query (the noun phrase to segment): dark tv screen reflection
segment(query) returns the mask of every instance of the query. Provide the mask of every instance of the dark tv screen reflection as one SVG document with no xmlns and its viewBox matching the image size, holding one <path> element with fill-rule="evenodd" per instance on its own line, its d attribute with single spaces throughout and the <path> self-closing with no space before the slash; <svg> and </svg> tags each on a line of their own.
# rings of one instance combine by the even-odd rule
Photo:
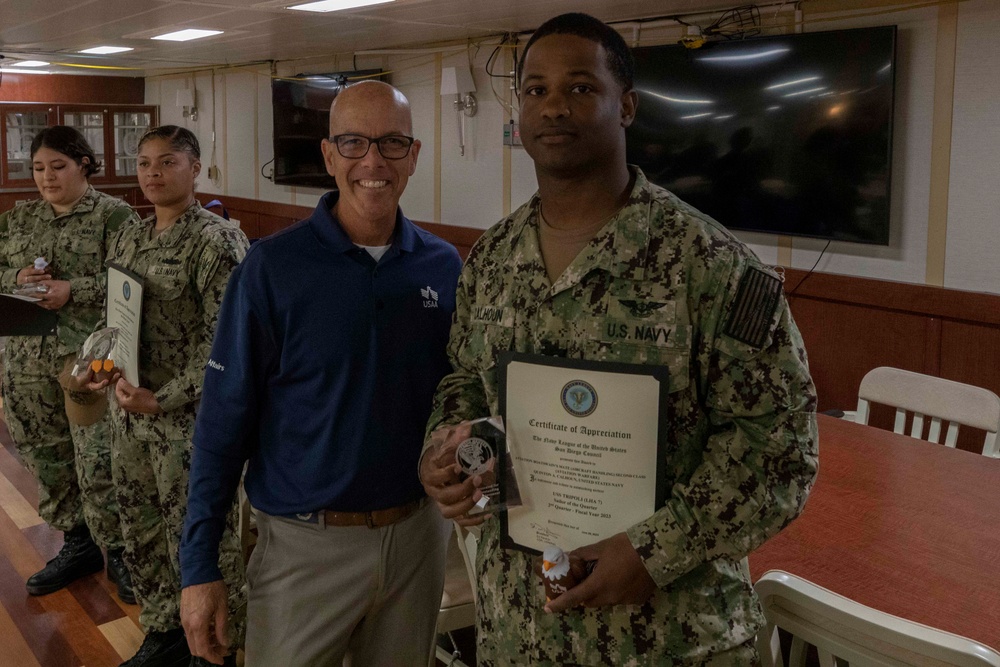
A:
<svg viewBox="0 0 1000 667">
<path fill-rule="evenodd" d="M 635 48 L 638 112 L 627 133 L 629 162 L 639 165 L 649 178 L 729 228 L 884 245 L 889 243 L 890 168 L 895 58 L 895 26 L 799 34 L 738 41 L 714 42 L 694 51 L 678 45 Z"/>
<path fill-rule="evenodd" d="M 274 152 L 275 157 L 273 179 L 276 184 L 295 185 L 336 190 L 335 179 L 327 173 L 321 149 L 321 142 L 329 133 L 329 108 L 339 91 L 350 82 L 380 74 L 382 70 L 360 70 L 356 71 L 272 79 L 272 92 Z"/>
</svg>

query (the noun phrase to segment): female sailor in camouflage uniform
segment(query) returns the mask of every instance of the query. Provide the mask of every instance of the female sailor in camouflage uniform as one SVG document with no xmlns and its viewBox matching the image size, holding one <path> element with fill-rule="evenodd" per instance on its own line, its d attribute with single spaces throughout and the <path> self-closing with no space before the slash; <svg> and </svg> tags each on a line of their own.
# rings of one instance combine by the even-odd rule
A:
<svg viewBox="0 0 1000 667">
<path fill-rule="evenodd" d="M 203 380 L 222 297 L 231 271 L 244 256 L 249 244 L 239 227 L 203 209 L 195 198 L 195 181 L 201 169 L 198 139 L 184 127 L 164 126 L 147 131 L 139 143 L 138 174 L 143 193 L 155 207 L 155 214 L 122 233 L 109 252 L 110 261 L 141 277 L 144 282 L 139 349 L 139 387 L 133 386 L 122 377 L 114 380 L 112 467 L 121 511 L 127 561 L 141 607 L 140 622 L 147 634 L 143 645 L 126 666 L 202 664 L 189 654 L 179 615 L 180 588 L 179 543 L 185 514 L 192 439 Z M 230 593 L 230 645 L 240 645 L 245 609 L 242 557 L 236 533 L 235 507 L 221 546 L 220 565 Z"/>
<path fill-rule="evenodd" d="M 17 288 L 41 284 L 47 291 L 37 293 L 39 306 L 59 312 L 56 336 L 15 336 L 8 340 L 4 362 L 3 392 L 5 417 L 17 448 L 39 483 L 39 514 L 51 526 L 65 532 L 65 543 L 56 557 L 26 582 L 29 594 L 41 595 L 57 591 L 76 579 L 101 570 L 105 563 L 98 544 L 108 550 L 108 578 L 117 583 L 120 598 L 134 604 L 128 573 L 122 561 L 123 544 L 111 473 L 108 421 L 101 403 L 81 412 L 72 401 L 82 394 L 64 393 L 57 379 L 66 364 L 71 362 L 100 317 L 107 282 L 103 266 L 109 245 L 121 226 L 139 221 L 126 202 L 95 190 L 87 179 L 102 168 L 84 137 L 74 127 L 56 126 L 41 130 L 31 144 L 34 180 L 43 198 L 21 203 L 0 216 L 0 290 L 8 293 Z M 34 268 L 36 257 L 49 262 L 46 268 Z"/>
</svg>

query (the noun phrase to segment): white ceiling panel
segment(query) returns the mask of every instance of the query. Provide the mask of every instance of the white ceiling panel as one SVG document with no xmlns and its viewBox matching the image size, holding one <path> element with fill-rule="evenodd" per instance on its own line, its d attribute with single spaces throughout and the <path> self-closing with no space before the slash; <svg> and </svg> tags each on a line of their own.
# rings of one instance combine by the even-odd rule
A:
<svg viewBox="0 0 1000 667">
<path fill-rule="evenodd" d="M 135 74 L 150 74 L 167 68 L 238 64 L 253 61 L 315 58 L 364 50 L 414 47 L 440 42 L 476 38 L 495 33 L 529 31 L 550 17 L 566 11 L 585 11 L 609 22 L 716 10 L 734 6 L 733 0 L 399 0 L 393 3 L 325 14 L 296 12 L 284 8 L 294 0 L 151 0 L 0 0 L 0 52 L 11 60 L 30 57 L 67 62 L 140 68 Z M 195 27 L 223 30 L 226 34 L 186 43 L 152 41 L 147 38 L 153 31 Z M 75 51 L 101 44 L 129 46 L 136 50 L 112 56 L 92 57 L 78 55 Z"/>
</svg>

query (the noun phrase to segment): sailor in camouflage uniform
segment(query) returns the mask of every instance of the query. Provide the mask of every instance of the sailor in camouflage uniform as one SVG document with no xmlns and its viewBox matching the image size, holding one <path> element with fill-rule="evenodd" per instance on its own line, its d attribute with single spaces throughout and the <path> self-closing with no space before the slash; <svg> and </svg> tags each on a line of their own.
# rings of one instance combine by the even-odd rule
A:
<svg viewBox="0 0 1000 667">
<path fill-rule="evenodd" d="M 483 523 L 478 558 L 478 658 L 480 665 L 753 665 L 757 658 L 752 642 L 763 618 L 742 559 L 800 513 L 817 470 L 816 398 L 800 336 L 783 297 L 780 278 L 719 224 L 648 182 L 640 170 L 625 165 L 624 131 L 635 115 L 630 53 L 619 35 L 590 16 L 573 14 L 555 18 L 535 32 L 521 59 L 521 135 L 535 163 L 540 192 L 488 232 L 472 250 L 460 280 L 449 351 L 455 371 L 440 383 L 429 429 L 498 413 L 497 354 L 507 350 L 579 359 L 663 366 L 671 370 L 666 418 L 671 434 L 667 456 L 658 464 L 670 490 L 666 503 L 647 519 L 575 553 L 597 565 L 589 578 L 548 604 L 529 554 L 499 547 L 499 522 L 491 517 Z M 446 516 L 469 526 L 474 477 L 460 483 L 455 468 L 426 455 L 421 462 L 421 479 Z M 561 242 L 580 249 L 567 258 L 553 242 L 565 229 L 591 231 Z"/>
<path fill-rule="evenodd" d="M 66 397 L 57 377 L 68 363 L 72 363 L 100 317 L 106 289 L 106 276 L 103 266 L 108 246 L 121 226 L 139 221 L 133 210 L 122 200 L 95 190 L 88 182 L 89 176 L 101 169 L 90 146 L 77 130 L 63 125 L 43 129 L 32 142 L 33 175 L 43 198 L 21 203 L 0 216 L 0 289 L 5 293 L 36 282 L 49 288 L 38 305 L 59 312 L 56 336 L 14 336 L 7 342 L 3 378 L 4 414 L 18 451 L 39 482 L 39 514 L 52 527 L 67 533 L 61 552 L 27 582 L 28 593 L 39 595 L 58 591 L 76 578 L 100 571 L 105 564 L 98 545 L 108 550 L 108 577 L 116 582 L 121 599 L 134 604 L 128 573 L 122 559 L 123 541 L 111 475 L 110 440 L 104 403 L 87 408 L 87 418 L 77 420 L 71 395 Z M 33 263 L 42 256 L 51 266 L 35 270 Z"/>
<path fill-rule="evenodd" d="M 140 387 L 134 387 L 121 377 L 114 386 L 117 403 L 111 408 L 113 437 L 112 461 L 126 544 L 126 558 L 142 610 L 139 619 L 148 636 L 136 655 L 124 665 L 135 666 L 185 664 L 191 660 L 179 615 L 180 588 L 179 545 L 186 508 L 192 439 L 205 369 L 225 288 L 233 268 L 242 260 L 250 244 L 238 226 L 203 209 L 194 197 L 194 181 L 200 170 L 200 153 L 196 137 L 183 127 L 165 126 L 148 131 L 140 143 L 138 175 L 145 196 L 156 205 L 156 214 L 123 232 L 111 249 L 108 260 L 144 278 L 139 358 Z M 236 532 L 236 506 L 234 502 L 220 552 L 220 566 L 229 591 L 231 627 L 229 633 L 234 649 L 242 643 L 245 603 L 242 556 Z"/>
</svg>

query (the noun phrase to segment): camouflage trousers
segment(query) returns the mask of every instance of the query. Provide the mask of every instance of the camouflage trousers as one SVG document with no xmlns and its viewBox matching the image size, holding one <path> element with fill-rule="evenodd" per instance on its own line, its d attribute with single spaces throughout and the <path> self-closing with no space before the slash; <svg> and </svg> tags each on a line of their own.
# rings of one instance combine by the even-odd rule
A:
<svg viewBox="0 0 1000 667">
<path fill-rule="evenodd" d="M 104 548 L 115 549 L 123 546 L 118 507 L 111 473 L 110 428 L 107 415 L 91 426 L 83 427 L 69 424 L 65 411 L 63 391 L 56 378 L 58 368 L 54 368 L 51 378 L 21 375 L 7 366 L 3 379 L 4 417 L 20 455 L 37 480 L 39 491 L 39 514 L 51 527 L 65 531 L 86 522 L 96 542 Z"/>
<path fill-rule="evenodd" d="M 132 578 L 133 588 L 141 608 L 139 621 L 145 631 L 165 631 L 181 627 L 179 547 L 186 510 L 192 443 L 188 440 L 146 440 L 138 438 L 126 429 L 115 428 L 113 432 L 112 465 L 125 541 L 125 560 Z M 244 566 L 237 531 L 238 506 L 235 501 L 220 546 L 219 565 L 229 592 L 230 637 L 234 647 L 242 646 L 245 633 L 246 601 Z"/>
<path fill-rule="evenodd" d="M 714 567 L 701 568 L 678 580 L 675 586 L 657 590 L 645 604 L 594 608 L 579 608 L 552 615 L 544 613 L 545 593 L 539 577 L 533 572 L 533 555 L 499 546 L 499 522 L 492 518 L 483 523 L 477 556 L 477 663 L 482 667 L 498 667 L 512 665 L 614 667 L 753 667 L 759 663 L 754 641 L 763 620 L 749 583 L 713 574 Z M 719 567 L 727 572 L 729 565 Z"/>
</svg>

